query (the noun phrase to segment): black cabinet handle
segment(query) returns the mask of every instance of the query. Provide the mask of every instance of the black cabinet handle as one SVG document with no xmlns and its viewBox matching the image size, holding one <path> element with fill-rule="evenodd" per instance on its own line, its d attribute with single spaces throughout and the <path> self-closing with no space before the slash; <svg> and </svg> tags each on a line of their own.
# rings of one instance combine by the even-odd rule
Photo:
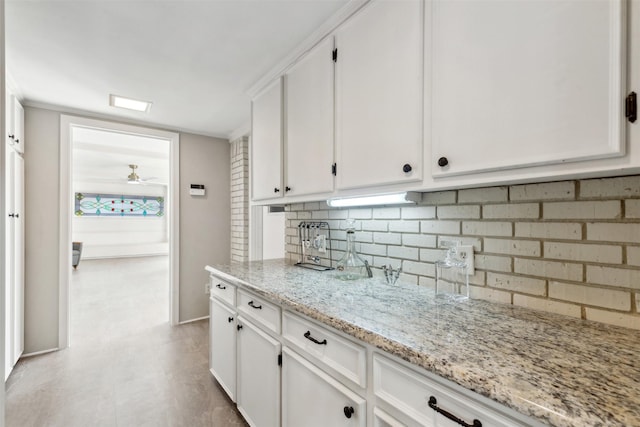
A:
<svg viewBox="0 0 640 427">
<path fill-rule="evenodd" d="M 238 324 L 237 326 L 237 330 L 239 331 L 244 327 L 242 325 Z"/>
<path fill-rule="evenodd" d="M 350 419 L 354 413 L 355 412 L 353 407 L 351 407 L 345 406 L 343 409 L 344 414 L 346 418 Z"/>
<path fill-rule="evenodd" d="M 285 188 L 285 192 L 287 192 L 291 191 L 291 188 L 287 186 Z"/>
<path fill-rule="evenodd" d="M 281 190 L 279 188 L 274 188 L 274 193 L 277 193 Z"/>
<path fill-rule="evenodd" d="M 253 300 L 249 302 L 248 301 L 248 305 L 255 309 L 262 309 L 262 305 L 256 306 L 258 305 L 255 305 Z"/>
<path fill-rule="evenodd" d="M 11 213 L 7 215 L 10 217 L 15 217 L 15 214 Z"/>
<path fill-rule="evenodd" d="M 218 289 L 225 290 L 226 288 L 226 286 L 222 286 L 221 284 L 217 284 L 216 286 Z"/>
<path fill-rule="evenodd" d="M 18 143 L 21 141 L 18 139 L 16 139 L 15 142 Z"/>
<path fill-rule="evenodd" d="M 233 322 L 234 318 L 232 317 L 228 317 L 228 323 L 229 323 Z"/>
<path fill-rule="evenodd" d="M 438 166 L 443 167 L 447 166 L 449 162 L 447 158 L 445 157 L 440 157 L 437 162 Z"/>
<path fill-rule="evenodd" d="M 11 134 L 7 136 L 11 139 L 14 139 L 15 137 L 15 135 Z"/>
<path fill-rule="evenodd" d="M 311 336 L 311 332 L 309 331 L 307 331 L 304 335 L 304 337 L 313 342 L 319 345 L 327 345 L 327 340 L 325 339 L 322 341 L 320 341 Z"/>
<path fill-rule="evenodd" d="M 476 419 L 473 420 L 472 424 L 468 424 L 463 420 L 437 406 L 437 400 L 434 396 L 430 396 L 428 403 L 430 408 L 444 416 L 450 420 L 455 422 L 460 425 L 464 427 L 482 427 L 482 423 Z"/>
<path fill-rule="evenodd" d="M 412 171 L 412 166 L 408 163 L 403 166 L 403 172 L 408 173 Z"/>
<path fill-rule="evenodd" d="M 15 215 L 15 218 L 19 218 L 19 214 L 17 212 Z"/>
</svg>

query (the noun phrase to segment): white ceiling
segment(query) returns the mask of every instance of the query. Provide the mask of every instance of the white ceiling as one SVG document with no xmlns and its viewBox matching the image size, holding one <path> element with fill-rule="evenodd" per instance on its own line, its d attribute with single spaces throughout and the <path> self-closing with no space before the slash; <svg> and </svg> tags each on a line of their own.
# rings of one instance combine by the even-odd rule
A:
<svg viewBox="0 0 640 427">
<path fill-rule="evenodd" d="M 47 104 L 125 118 L 172 129 L 225 138 L 250 120 L 250 105 L 247 90 L 350 0 L 152 0 L 122 1 L 116 0 L 34 1 L 6 0 L 6 60 L 9 73 L 24 101 L 33 105 Z M 149 113 L 137 113 L 108 106 L 109 93 L 154 102 Z"/>
</svg>

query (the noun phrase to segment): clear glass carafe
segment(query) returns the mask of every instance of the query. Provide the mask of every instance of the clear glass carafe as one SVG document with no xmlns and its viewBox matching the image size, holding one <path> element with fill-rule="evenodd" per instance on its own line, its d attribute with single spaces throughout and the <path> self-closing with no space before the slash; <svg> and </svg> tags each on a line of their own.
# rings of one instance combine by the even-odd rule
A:
<svg viewBox="0 0 640 427">
<path fill-rule="evenodd" d="M 351 220 L 347 220 L 347 246 L 345 254 L 337 263 L 336 267 L 337 273 L 336 277 L 342 280 L 355 280 L 368 277 L 367 266 L 365 262 L 357 253 L 355 249 L 355 221 Z"/>
</svg>

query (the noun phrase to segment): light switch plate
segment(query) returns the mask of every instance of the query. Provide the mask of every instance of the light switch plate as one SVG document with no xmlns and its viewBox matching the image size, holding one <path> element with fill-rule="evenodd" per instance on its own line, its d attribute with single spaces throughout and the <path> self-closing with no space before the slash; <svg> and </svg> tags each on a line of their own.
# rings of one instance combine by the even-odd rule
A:
<svg viewBox="0 0 640 427">
<path fill-rule="evenodd" d="M 475 274 L 474 250 L 473 246 L 469 245 L 457 246 L 457 252 L 458 258 L 466 261 L 467 265 L 467 273 L 471 276 Z"/>
</svg>

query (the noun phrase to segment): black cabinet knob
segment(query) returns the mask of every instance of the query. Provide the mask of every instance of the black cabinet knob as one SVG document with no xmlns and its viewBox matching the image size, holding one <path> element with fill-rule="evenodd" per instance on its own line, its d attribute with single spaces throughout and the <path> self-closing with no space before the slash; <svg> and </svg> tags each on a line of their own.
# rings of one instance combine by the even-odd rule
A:
<svg viewBox="0 0 640 427">
<path fill-rule="evenodd" d="M 19 214 L 17 212 L 15 215 L 15 218 L 19 218 Z"/>
<path fill-rule="evenodd" d="M 352 407 L 345 406 L 343 409 L 345 417 L 349 419 L 351 418 L 352 414 L 354 414 L 354 408 Z"/>
<path fill-rule="evenodd" d="M 235 319 L 233 317 L 228 317 L 228 322 L 230 323 Z"/>
<path fill-rule="evenodd" d="M 285 188 L 285 192 L 287 192 L 291 191 L 291 188 L 287 186 Z"/>
<path fill-rule="evenodd" d="M 11 213 L 7 215 L 10 217 L 15 217 L 15 214 Z"/>
<path fill-rule="evenodd" d="M 281 190 L 279 188 L 274 188 L 274 193 L 277 193 Z"/>
<path fill-rule="evenodd" d="M 18 143 L 20 142 L 19 139 L 16 139 L 15 142 Z"/>
<path fill-rule="evenodd" d="M 438 164 L 438 166 L 443 167 L 447 166 L 449 162 L 447 158 L 445 157 L 440 157 L 437 162 Z"/>
<path fill-rule="evenodd" d="M 14 139 L 15 137 L 15 135 L 11 134 L 7 136 L 11 139 Z"/>
<path fill-rule="evenodd" d="M 410 164 L 404 164 L 403 168 L 403 172 L 408 173 L 412 171 L 412 168 Z"/>
<path fill-rule="evenodd" d="M 238 326 L 237 324 L 237 330 L 240 331 L 243 327 L 243 326 L 239 324 Z"/>
</svg>

